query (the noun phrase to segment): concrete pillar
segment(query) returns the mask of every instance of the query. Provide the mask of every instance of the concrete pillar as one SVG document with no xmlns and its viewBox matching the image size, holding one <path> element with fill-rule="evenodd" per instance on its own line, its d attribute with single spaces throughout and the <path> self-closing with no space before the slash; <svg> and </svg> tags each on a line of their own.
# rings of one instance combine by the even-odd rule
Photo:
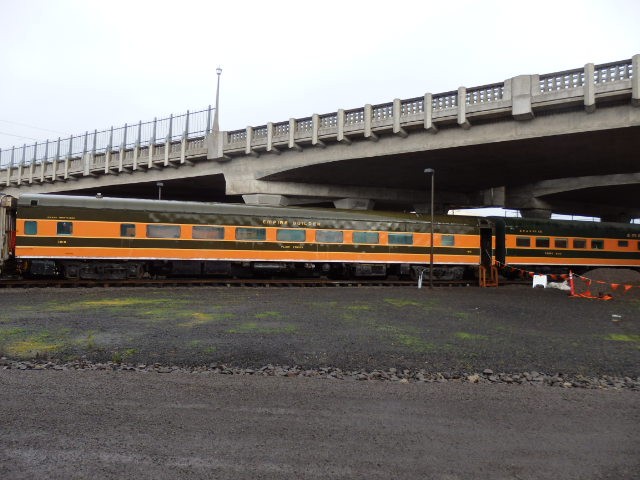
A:
<svg viewBox="0 0 640 480">
<path fill-rule="evenodd" d="M 466 87 L 458 87 L 457 110 L 457 121 L 458 125 L 464 129 L 469 129 L 471 125 L 466 118 Z"/>
<path fill-rule="evenodd" d="M 279 153 L 279 151 L 273 147 L 273 133 L 274 129 L 273 122 L 268 122 L 267 125 L 267 144 L 266 151 L 269 152 L 275 153 Z"/>
<path fill-rule="evenodd" d="M 313 114 L 312 117 L 312 145 L 318 145 L 319 143 L 319 115 L 317 114 Z"/>
<path fill-rule="evenodd" d="M 352 143 L 348 136 L 346 136 L 344 132 L 345 124 L 345 113 L 344 109 L 338 109 L 337 114 L 337 141 L 343 143 L 350 144 Z"/>
<path fill-rule="evenodd" d="M 631 81 L 632 83 L 632 104 L 635 106 L 640 106 L 640 54 L 637 54 L 632 57 L 632 71 L 633 76 Z"/>
<path fill-rule="evenodd" d="M 529 120 L 534 118 L 531 101 L 532 83 L 532 77 L 529 75 L 521 75 L 511 79 L 512 114 L 515 120 Z"/>
<path fill-rule="evenodd" d="M 246 155 L 250 155 L 252 154 L 252 150 L 251 146 L 253 134 L 253 127 L 247 125 L 246 130 L 246 140 L 245 153 Z"/>
<path fill-rule="evenodd" d="M 424 129 L 432 133 L 436 133 L 438 131 L 437 127 L 433 123 L 433 98 L 431 93 L 425 93 L 424 98 L 423 104 L 424 120 Z"/>
<path fill-rule="evenodd" d="M 594 68 L 594 63 L 589 63 L 584 65 L 584 83 L 583 87 L 584 93 L 584 103 L 585 111 L 589 113 L 593 113 L 596 109 L 595 98 L 595 91 Z"/>
<path fill-rule="evenodd" d="M 335 208 L 339 209 L 358 210 L 369 210 L 373 209 L 374 205 L 374 201 L 370 199 L 352 198 L 345 198 L 337 200 L 333 201 Z"/>
<path fill-rule="evenodd" d="M 397 97 L 393 102 L 392 114 L 393 124 L 393 133 L 399 135 L 404 138 L 408 137 L 408 133 L 400 126 L 401 120 L 401 100 Z"/>
<path fill-rule="evenodd" d="M 366 104 L 364 107 L 364 138 L 372 140 L 377 141 L 378 137 L 375 133 L 372 132 L 372 120 L 373 110 L 371 104 Z"/>
</svg>

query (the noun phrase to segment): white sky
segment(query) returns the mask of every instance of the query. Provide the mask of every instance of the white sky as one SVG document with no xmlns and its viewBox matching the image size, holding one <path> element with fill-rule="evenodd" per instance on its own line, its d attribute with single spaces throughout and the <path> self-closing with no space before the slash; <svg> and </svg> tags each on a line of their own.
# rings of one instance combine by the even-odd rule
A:
<svg viewBox="0 0 640 480">
<path fill-rule="evenodd" d="M 546 1 L 417 1 L 339 0 L 306 1 L 112 0 L 0 0 L 0 148 L 90 131 L 201 109 L 215 102 L 216 67 L 221 65 L 220 125 L 224 131 L 311 115 L 416 96 L 497 82 L 519 74 L 552 72 L 629 58 L 640 51 L 640 0 Z"/>
</svg>

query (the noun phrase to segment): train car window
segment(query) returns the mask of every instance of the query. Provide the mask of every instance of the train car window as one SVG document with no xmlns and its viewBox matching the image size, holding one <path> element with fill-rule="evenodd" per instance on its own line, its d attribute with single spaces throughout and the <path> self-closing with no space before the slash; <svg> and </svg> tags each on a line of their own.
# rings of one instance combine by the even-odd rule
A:
<svg viewBox="0 0 640 480">
<path fill-rule="evenodd" d="M 379 232 L 353 232 L 353 243 L 374 244 L 379 244 Z"/>
<path fill-rule="evenodd" d="M 388 243 L 391 245 L 413 245 L 413 234 L 398 234 L 388 233 Z"/>
<path fill-rule="evenodd" d="M 57 222 L 57 235 L 71 235 L 73 230 L 73 223 L 71 222 Z"/>
<path fill-rule="evenodd" d="M 629 244 L 627 240 L 618 240 L 618 247 L 628 247 L 629 245 Z"/>
<path fill-rule="evenodd" d="M 37 235 L 37 222 L 35 221 L 25 221 L 24 228 L 25 235 Z"/>
<path fill-rule="evenodd" d="M 535 239 L 535 243 L 536 247 L 543 248 L 549 248 L 550 244 L 550 239 L 546 237 L 539 237 Z"/>
<path fill-rule="evenodd" d="M 568 239 L 564 238 L 558 238 L 554 240 L 555 249 L 556 248 L 568 248 Z"/>
<path fill-rule="evenodd" d="M 442 235 L 441 240 L 441 245 L 444 246 L 454 246 L 455 244 L 455 236 L 453 235 Z"/>
<path fill-rule="evenodd" d="M 586 248 L 586 240 L 584 239 L 574 239 L 573 242 L 573 248 L 580 248 L 578 249 Z"/>
<path fill-rule="evenodd" d="M 211 240 L 224 239 L 224 227 L 202 226 L 193 226 L 192 231 L 192 239 L 207 239 Z"/>
<path fill-rule="evenodd" d="M 135 237 L 136 228 L 134 224 L 121 224 L 120 227 L 120 236 L 123 237 Z"/>
<path fill-rule="evenodd" d="M 335 230 L 316 230 L 316 241 L 320 243 L 343 243 L 343 232 Z"/>
<path fill-rule="evenodd" d="M 180 238 L 181 229 L 179 225 L 147 225 L 146 230 L 146 236 L 149 238 Z"/>
<path fill-rule="evenodd" d="M 519 247 L 530 247 L 531 243 L 531 241 L 529 237 L 516 237 L 516 246 Z"/>
<path fill-rule="evenodd" d="M 591 248 L 593 249 L 597 249 L 601 250 L 604 249 L 604 240 L 591 240 Z"/>
<path fill-rule="evenodd" d="M 306 230 L 288 229 L 278 229 L 276 233 L 276 237 L 277 241 L 288 242 L 304 242 L 306 239 Z"/>
<path fill-rule="evenodd" d="M 262 228 L 248 228 L 240 227 L 236 229 L 235 239 L 241 240 L 264 241 L 266 238 L 266 229 Z"/>
</svg>

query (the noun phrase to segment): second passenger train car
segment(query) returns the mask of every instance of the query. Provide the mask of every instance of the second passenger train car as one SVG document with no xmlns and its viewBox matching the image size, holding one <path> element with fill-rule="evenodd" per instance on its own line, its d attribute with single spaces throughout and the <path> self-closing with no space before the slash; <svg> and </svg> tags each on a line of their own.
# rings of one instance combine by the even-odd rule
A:
<svg viewBox="0 0 640 480">
<path fill-rule="evenodd" d="M 577 273 L 582 273 L 589 269 L 599 267 L 628 267 L 640 269 L 640 225 L 628 223 L 617 223 L 515 218 L 489 217 L 495 226 L 495 259 L 500 264 L 534 271 L 538 273 L 566 273 L 570 269 Z"/>
</svg>

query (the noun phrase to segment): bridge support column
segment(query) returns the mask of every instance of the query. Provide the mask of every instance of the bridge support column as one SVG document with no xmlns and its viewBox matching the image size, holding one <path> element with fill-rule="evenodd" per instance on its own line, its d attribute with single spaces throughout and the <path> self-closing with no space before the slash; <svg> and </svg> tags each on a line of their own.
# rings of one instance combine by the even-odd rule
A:
<svg viewBox="0 0 640 480">
<path fill-rule="evenodd" d="M 369 210 L 373 209 L 374 205 L 374 201 L 370 199 L 354 198 L 345 198 L 337 200 L 333 201 L 335 208 L 339 209 L 360 210 Z"/>
</svg>

